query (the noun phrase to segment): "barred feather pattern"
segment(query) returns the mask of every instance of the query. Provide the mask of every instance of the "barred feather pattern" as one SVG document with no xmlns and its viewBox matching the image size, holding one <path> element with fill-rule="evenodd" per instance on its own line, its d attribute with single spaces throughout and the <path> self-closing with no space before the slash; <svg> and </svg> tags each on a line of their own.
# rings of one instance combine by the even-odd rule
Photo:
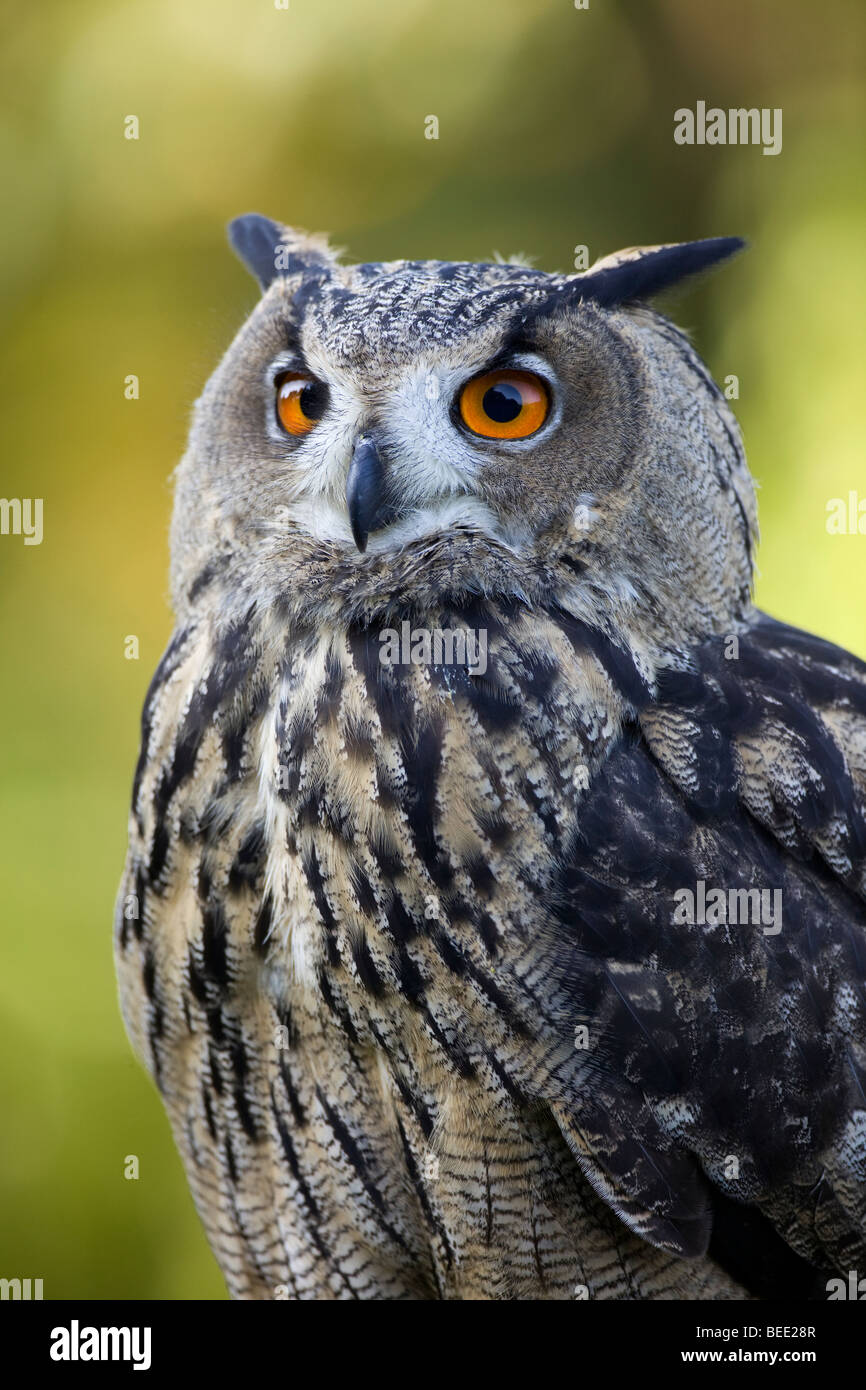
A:
<svg viewBox="0 0 866 1390">
<path fill-rule="evenodd" d="M 422 613 L 426 627 L 486 629 L 489 668 L 383 664 L 375 626 L 308 623 L 291 605 L 227 607 L 208 574 L 166 652 L 147 697 L 115 936 L 122 1004 L 129 1035 L 160 1089 L 206 1231 L 235 1298 L 749 1298 L 756 1289 L 720 1255 L 722 1222 L 753 1210 L 791 1256 L 784 1273 L 805 1298 L 813 1278 L 866 1260 L 866 669 L 851 656 L 750 611 L 741 627 L 736 671 L 715 637 L 648 673 L 636 645 L 619 644 L 563 608 L 466 596 Z M 774 937 L 751 925 L 677 923 L 674 893 L 700 879 L 727 886 L 782 889 L 785 925 Z"/>
</svg>

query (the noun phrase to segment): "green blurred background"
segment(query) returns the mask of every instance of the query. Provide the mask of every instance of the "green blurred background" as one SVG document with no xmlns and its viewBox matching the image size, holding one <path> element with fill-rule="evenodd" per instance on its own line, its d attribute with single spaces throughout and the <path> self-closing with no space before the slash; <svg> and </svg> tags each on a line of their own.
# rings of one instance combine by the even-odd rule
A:
<svg viewBox="0 0 866 1390">
<path fill-rule="evenodd" d="M 752 241 L 749 254 L 679 297 L 672 311 L 691 330 L 716 377 L 739 376 L 738 413 L 761 494 L 760 602 L 772 612 L 866 654 L 866 537 L 826 534 L 827 499 L 866 489 L 862 447 L 864 295 L 864 8 L 861 0 L 715 0 L 594 0 L 581 12 L 568 0 L 295 0 L 283 11 L 267 0 L 150 0 L 149 4 L 45 1 L 28 9 L 4 5 L 0 130 L 5 210 L 1 222 L 3 496 L 45 498 L 43 545 L 0 537 L 3 612 L 2 967 L 0 974 L 0 1277 L 43 1277 L 45 1297 L 223 1298 L 223 1285 L 198 1224 L 158 1097 L 129 1051 L 115 1002 L 110 936 L 142 697 L 172 625 L 166 600 L 169 475 L 182 450 L 189 406 L 257 294 L 224 243 L 224 222 L 249 209 L 330 234 L 354 259 L 477 258 L 526 252 L 544 269 L 571 269 L 575 245 L 587 244 L 592 258 L 625 245 L 740 232 Z M 677 147 L 672 113 L 701 99 L 709 105 L 783 108 L 783 153 L 767 158 L 758 147 Z M 140 1181 L 123 1179 L 125 1155 L 139 1155 Z M 140 376 L 140 400 L 124 400 L 124 377 Z M 140 118 L 140 140 L 124 139 L 124 116 Z M 126 635 L 139 636 L 140 660 L 124 660 Z M 439 141 L 423 138 L 426 115 L 439 117 Z"/>
</svg>

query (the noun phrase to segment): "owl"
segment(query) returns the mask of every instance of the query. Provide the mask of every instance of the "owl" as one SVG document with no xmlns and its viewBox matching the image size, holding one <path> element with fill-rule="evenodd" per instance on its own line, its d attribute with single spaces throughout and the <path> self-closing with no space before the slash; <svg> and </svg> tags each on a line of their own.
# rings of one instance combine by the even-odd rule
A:
<svg viewBox="0 0 866 1390">
<path fill-rule="evenodd" d="M 866 1267 L 866 670 L 852 655 L 760 613 L 751 602 L 757 506 L 735 418 L 688 338 L 649 304 L 656 293 L 740 249 L 731 238 L 623 251 L 578 274 L 550 274 L 516 263 L 401 262 L 345 265 L 324 241 L 250 214 L 231 223 L 230 242 L 260 283 L 261 297 L 201 395 L 177 478 L 170 542 L 175 631 L 146 697 L 115 938 L 122 1012 L 133 1044 L 160 1090 L 202 1222 L 235 1299 L 826 1299 L 830 1281 Z"/>
</svg>

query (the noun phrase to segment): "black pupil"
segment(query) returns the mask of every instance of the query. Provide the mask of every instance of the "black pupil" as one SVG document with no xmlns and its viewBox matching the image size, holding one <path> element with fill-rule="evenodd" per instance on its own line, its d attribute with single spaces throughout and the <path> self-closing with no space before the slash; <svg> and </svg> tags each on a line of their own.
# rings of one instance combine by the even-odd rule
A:
<svg viewBox="0 0 866 1390">
<path fill-rule="evenodd" d="M 307 419 L 318 420 L 324 412 L 325 404 L 325 393 L 319 382 L 307 382 L 300 392 L 299 402 L 302 413 Z"/>
<path fill-rule="evenodd" d="M 513 384 L 502 382 L 489 388 L 484 394 L 482 403 L 484 411 L 491 420 L 497 423 L 507 423 L 513 421 L 520 413 L 523 407 L 523 398 L 518 388 Z"/>
</svg>

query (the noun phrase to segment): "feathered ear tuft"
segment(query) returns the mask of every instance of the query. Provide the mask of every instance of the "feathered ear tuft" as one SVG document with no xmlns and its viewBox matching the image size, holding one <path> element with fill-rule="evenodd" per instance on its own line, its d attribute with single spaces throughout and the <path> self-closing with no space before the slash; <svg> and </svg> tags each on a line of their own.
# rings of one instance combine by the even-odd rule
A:
<svg viewBox="0 0 866 1390">
<path fill-rule="evenodd" d="M 228 226 L 228 238 L 231 246 L 243 264 L 257 279 L 263 291 L 279 276 L 289 276 L 308 269 L 324 269 L 335 265 L 337 253 L 330 248 L 324 238 L 311 236 L 278 223 L 260 214 L 250 213 L 235 218 Z"/>
<path fill-rule="evenodd" d="M 721 237 L 655 247 L 637 247 L 618 252 L 597 262 L 585 272 L 571 280 L 566 293 L 577 298 L 588 298 L 605 307 L 611 307 L 626 301 L 646 299 L 690 276 L 703 270 L 741 250 L 747 244 L 738 237 Z"/>
</svg>

